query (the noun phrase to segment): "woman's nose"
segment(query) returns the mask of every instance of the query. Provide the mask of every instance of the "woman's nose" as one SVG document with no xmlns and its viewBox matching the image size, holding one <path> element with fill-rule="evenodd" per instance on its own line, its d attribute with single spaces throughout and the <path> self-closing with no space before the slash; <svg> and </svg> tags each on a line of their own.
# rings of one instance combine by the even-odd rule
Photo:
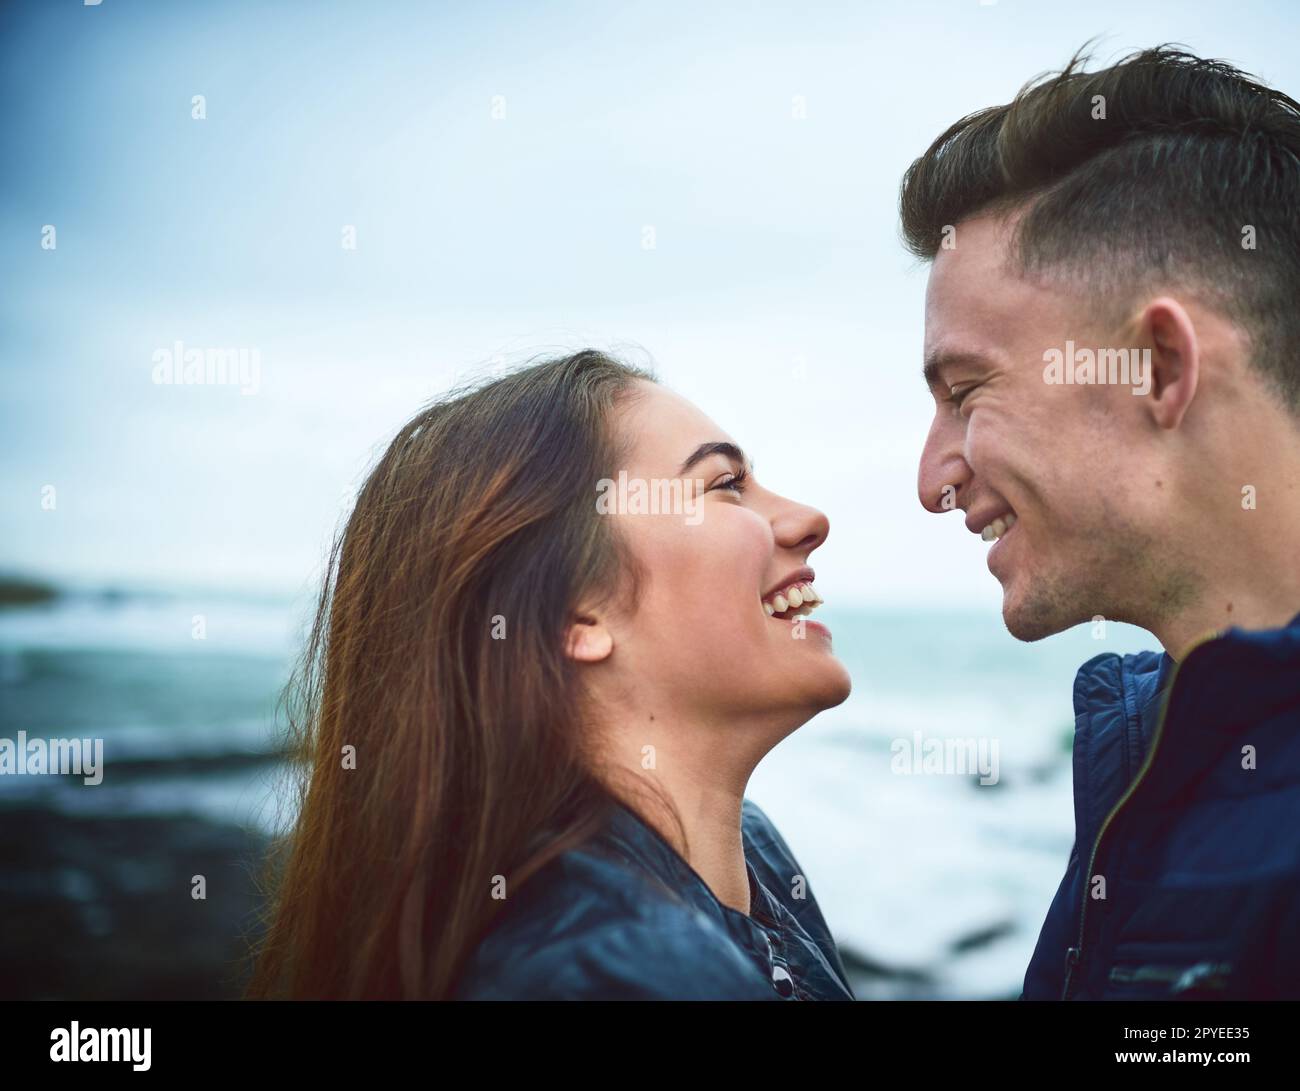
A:
<svg viewBox="0 0 1300 1091">
<path fill-rule="evenodd" d="M 783 548 L 807 553 L 821 545 L 829 535 L 829 520 L 824 513 L 813 507 L 788 501 L 783 503 L 773 520 L 773 531 L 777 544 Z"/>
</svg>

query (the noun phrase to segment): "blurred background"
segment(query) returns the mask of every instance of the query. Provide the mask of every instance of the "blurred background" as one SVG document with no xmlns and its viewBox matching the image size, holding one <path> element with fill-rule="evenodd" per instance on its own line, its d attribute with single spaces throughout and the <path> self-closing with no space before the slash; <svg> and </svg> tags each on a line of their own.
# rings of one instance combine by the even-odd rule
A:
<svg viewBox="0 0 1300 1091">
<path fill-rule="evenodd" d="M 188 3 L 50 1 L 0 9 L 2 103 L 0 509 L 0 736 L 103 738 L 105 779 L 0 775 L 0 996 L 89 998 L 235 996 L 254 903 L 251 880 L 265 837 L 288 821 L 275 748 L 276 700 L 304 632 L 330 540 L 370 462 L 421 403 L 458 383 L 547 354 L 593 345 L 649 366 L 746 446 L 764 485 L 826 511 L 832 535 L 813 558 L 838 652 L 854 674 L 854 695 L 779 745 L 758 768 L 748 793 L 774 820 L 799 858 L 865 998 L 1014 998 L 1073 841 L 1070 757 L 1073 672 L 1094 654 L 1156 646 L 1150 635 L 1115 623 L 1021 645 L 1001 625 L 999 588 L 959 516 L 936 520 L 916 500 L 916 464 L 933 407 L 920 375 L 925 269 L 899 245 L 895 201 L 902 171 L 954 119 L 1011 96 L 1095 36 L 1094 67 L 1162 41 L 1231 62 L 1294 95 L 1300 90 L 1296 11 L 1290 3 L 656 3 Z M 999 779 L 891 773 L 891 742 L 979 737 L 998 743 Z M 247 369 L 229 384 L 166 382 L 165 360 L 193 348 L 229 350 Z M 207 878 L 207 899 L 190 897 L 195 874 Z"/>
</svg>

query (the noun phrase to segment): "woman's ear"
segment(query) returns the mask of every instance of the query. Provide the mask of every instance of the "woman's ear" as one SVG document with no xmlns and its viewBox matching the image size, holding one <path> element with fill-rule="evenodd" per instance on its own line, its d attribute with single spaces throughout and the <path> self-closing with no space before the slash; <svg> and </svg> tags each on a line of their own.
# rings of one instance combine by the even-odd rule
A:
<svg viewBox="0 0 1300 1091">
<path fill-rule="evenodd" d="M 612 634 L 606 625 L 597 618 L 589 615 L 578 614 L 568 628 L 566 643 L 566 652 L 570 657 L 579 661 L 592 663 L 604 660 L 611 654 L 613 646 Z"/>
</svg>

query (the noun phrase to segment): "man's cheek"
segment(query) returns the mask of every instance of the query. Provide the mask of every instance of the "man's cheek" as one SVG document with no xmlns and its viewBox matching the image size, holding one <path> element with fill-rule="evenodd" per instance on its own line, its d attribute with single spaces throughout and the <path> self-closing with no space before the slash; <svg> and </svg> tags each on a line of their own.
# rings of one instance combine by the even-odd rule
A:
<svg viewBox="0 0 1300 1091">
<path fill-rule="evenodd" d="M 1001 411 L 978 406 L 971 414 L 965 425 L 967 451 L 974 457 L 986 459 L 996 457 L 998 453 L 1014 436 L 1015 426 L 1014 421 L 1009 421 Z"/>
</svg>

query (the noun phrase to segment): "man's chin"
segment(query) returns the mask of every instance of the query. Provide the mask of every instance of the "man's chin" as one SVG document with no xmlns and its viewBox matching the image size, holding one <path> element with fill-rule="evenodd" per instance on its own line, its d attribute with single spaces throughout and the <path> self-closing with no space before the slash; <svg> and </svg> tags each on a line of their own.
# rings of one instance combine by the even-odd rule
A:
<svg viewBox="0 0 1300 1091">
<path fill-rule="evenodd" d="M 1016 639 L 1025 642 L 1034 642 L 1067 630 L 1084 619 L 1076 618 L 1073 614 L 1051 604 L 1024 598 L 1015 594 L 1012 589 L 1005 589 L 1004 594 L 1002 616 L 1008 632 Z"/>
</svg>

